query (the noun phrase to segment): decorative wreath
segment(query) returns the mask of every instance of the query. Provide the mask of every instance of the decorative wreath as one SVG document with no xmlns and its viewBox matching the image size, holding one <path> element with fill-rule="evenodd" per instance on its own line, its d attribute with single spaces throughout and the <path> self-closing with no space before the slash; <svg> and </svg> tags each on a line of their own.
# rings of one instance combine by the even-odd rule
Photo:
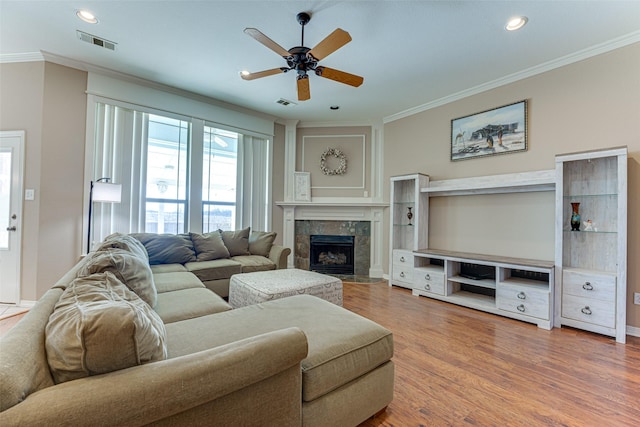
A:
<svg viewBox="0 0 640 427">
<path fill-rule="evenodd" d="M 341 150 L 333 148 L 329 148 L 322 153 L 320 161 L 320 169 L 324 175 L 342 175 L 346 172 L 347 168 L 347 160 L 345 154 Z M 339 160 L 339 164 L 338 168 L 334 169 L 329 169 L 326 164 L 327 157 L 334 157 Z"/>
</svg>

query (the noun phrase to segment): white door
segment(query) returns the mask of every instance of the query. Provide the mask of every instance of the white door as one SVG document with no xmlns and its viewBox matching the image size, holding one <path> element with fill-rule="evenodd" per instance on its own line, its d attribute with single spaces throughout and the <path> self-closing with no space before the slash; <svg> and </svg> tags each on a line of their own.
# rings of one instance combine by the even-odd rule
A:
<svg viewBox="0 0 640 427">
<path fill-rule="evenodd" d="M 0 303 L 18 303 L 20 299 L 20 271 L 22 207 L 23 168 L 25 131 L 6 131 L 0 133 Z"/>
</svg>

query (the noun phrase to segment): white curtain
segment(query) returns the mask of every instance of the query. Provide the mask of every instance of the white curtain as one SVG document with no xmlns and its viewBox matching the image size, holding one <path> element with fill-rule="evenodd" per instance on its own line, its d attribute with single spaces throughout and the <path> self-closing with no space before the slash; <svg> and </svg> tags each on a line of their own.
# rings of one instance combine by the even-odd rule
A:
<svg viewBox="0 0 640 427">
<path fill-rule="evenodd" d="M 103 178 L 110 178 L 110 182 L 122 185 L 121 203 L 94 203 L 92 219 L 92 247 L 113 232 L 129 233 L 142 231 L 144 227 L 145 174 L 146 166 L 146 148 L 147 114 L 117 106 L 97 102 L 96 107 L 96 118 L 93 166 L 93 181 Z"/>
<path fill-rule="evenodd" d="M 266 139 L 245 135 L 241 135 L 238 142 L 238 174 L 236 203 L 238 212 L 236 227 L 241 228 L 251 227 L 252 230 L 262 231 L 271 230 L 271 167 L 272 153 L 270 141 Z"/>
</svg>

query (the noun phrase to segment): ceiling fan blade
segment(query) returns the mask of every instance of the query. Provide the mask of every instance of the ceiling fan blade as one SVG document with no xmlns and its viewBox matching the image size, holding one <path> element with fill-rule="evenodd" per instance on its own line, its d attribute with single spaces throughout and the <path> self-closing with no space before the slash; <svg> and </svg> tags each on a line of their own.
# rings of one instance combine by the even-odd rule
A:
<svg viewBox="0 0 640 427">
<path fill-rule="evenodd" d="M 319 76 L 326 78 L 345 84 L 356 87 L 359 87 L 363 83 L 364 79 L 363 77 L 352 74 L 342 71 L 322 66 L 318 66 L 315 70 L 316 74 Z"/>
<path fill-rule="evenodd" d="M 245 28 L 244 33 L 250 36 L 268 48 L 272 50 L 279 55 L 286 58 L 286 57 L 291 56 L 289 52 L 277 43 L 265 35 L 257 29 L 253 28 Z"/>
<path fill-rule="evenodd" d="M 258 72 L 245 74 L 241 73 L 240 75 L 243 80 L 252 80 L 269 76 L 285 72 L 286 68 L 273 68 L 275 69 L 271 69 Z"/>
<path fill-rule="evenodd" d="M 297 81 L 298 101 L 305 101 L 310 99 L 310 89 L 308 76 L 306 74 L 302 76 L 298 76 Z"/>
<path fill-rule="evenodd" d="M 321 60 L 351 41 L 352 39 L 348 32 L 338 28 L 307 53 L 312 56 L 317 60 Z"/>
</svg>

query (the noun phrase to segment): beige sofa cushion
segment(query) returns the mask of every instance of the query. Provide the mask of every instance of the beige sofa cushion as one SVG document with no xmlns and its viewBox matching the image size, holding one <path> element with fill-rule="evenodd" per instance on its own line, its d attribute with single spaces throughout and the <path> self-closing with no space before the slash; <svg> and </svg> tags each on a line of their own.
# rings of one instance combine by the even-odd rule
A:
<svg viewBox="0 0 640 427">
<path fill-rule="evenodd" d="M 140 233 L 133 233 L 132 236 L 140 241 L 145 247 L 149 256 L 149 264 L 153 265 L 158 264 L 182 264 L 196 260 L 196 254 L 191 240 L 189 234 L 180 234 L 176 235 L 170 234 Z"/>
<path fill-rule="evenodd" d="M 192 262 L 185 264 L 186 269 L 194 274 L 203 282 L 222 279 L 229 279 L 234 274 L 242 273 L 242 267 L 239 262 L 229 259 L 219 259 L 217 260 L 197 262 Z"/>
<path fill-rule="evenodd" d="M 277 267 L 275 263 L 268 258 L 258 255 L 246 255 L 242 256 L 236 256 L 231 259 L 241 264 L 242 273 L 247 273 L 261 271 L 275 270 Z"/>
<path fill-rule="evenodd" d="M 186 271 L 179 272 L 171 272 L 154 274 L 154 281 L 158 294 L 166 292 L 170 292 L 184 289 L 195 288 L 205 288 L 204 284 L 192 273 Z"/>
<path fill-rule="evenodd" d="M 186 272 L 188 271 L 184 265 L 180 264 L 174 264 L 164 264 L 150 265 L 151 270 L 153 274 L 173 272 Z"/>
<path fill-rule="evenodd" d="M 269 257 L 270 250 L 278 233 L 274 232 L 252 231 L 249 237 L 249 252 L 253 255 L 260 255 L 264 257 Z"/>
<path fill-rule="evenodd" d="M 153 308 L 157 300 L 157 294 L 151 270 L 147 261 L 143 260 L 129 252 L 121 249 L 112 249 L 107 251 L 93 252 L 89 257 L 78 273 L 78 277 L 88 276 L 92 274 L 106 272 L 111 272 L 124 284 Z"/>
<path fill-rule="evenodd" d="M 244 255 L 249 255 L 249 242 L 250 228 L 248 227 L 241 230 L 230 231 L 226 231 L 218 230 L 221 234 L 224 244 L 228 250 L 231 256 Z"/>
<path fill-rule="evenodd" d="M 308 295 L 299 295 L 240 308 L 225 312 L 166 325 L 169 351 L 172 358 L 264 333 L 290 327 L 300 327 L 307 337 L 309 348 L 308 357 L 302 361 L 303 383 L 303 401 L 309 402 L 334 390 L 386 363 L 393 355 L 393 337 L 390 331 L 372 321 L 317 297 Z"/>
<path fill-rule="evenodd" d="M 166 334 L 164 326 L 158 315 L 143 301 L 123 284 L 110 271 L 75 279 L 62 294 L 47 324 L 45 334 L 45 344 L 48 363 L 55 381 L 59 383 L 93 375 L 106 373 L 154 361 L 166 359 L 167 353 L 165 342 Z"/>
<path fill-rule="evenodd" d="M 158 303 L 155 310 L 165 324 L 221 312 L 229 310 L 233 308 L 219 296 L 210 290 L 205 288 L 191 288 L 168 292 L 158 294 Z"/>
<path fill-rule="evenodd" d="M 204 261 L 224 258 L 228 258 L 230 254 L 222 239 L 222 237 L 219 231 L 215 231 L 215 232 L 203 234 L 194 233 L 190 233 L 190 236 L 195 248 L 197 261 Z"/>
</svg>

